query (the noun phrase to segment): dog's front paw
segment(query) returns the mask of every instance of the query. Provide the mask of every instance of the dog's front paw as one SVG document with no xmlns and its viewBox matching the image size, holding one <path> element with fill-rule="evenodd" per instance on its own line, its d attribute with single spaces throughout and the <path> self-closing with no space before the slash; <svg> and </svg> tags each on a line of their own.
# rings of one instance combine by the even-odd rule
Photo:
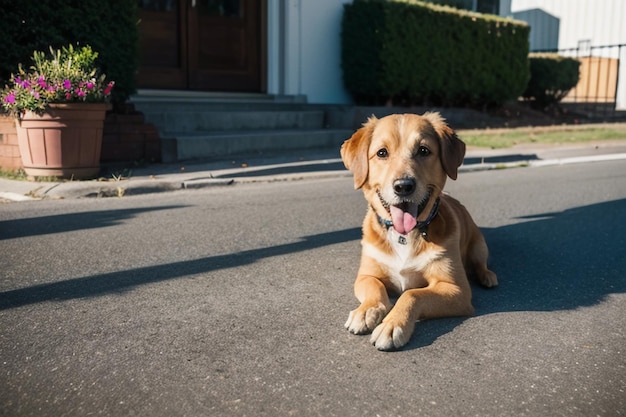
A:
<svg viewBox="0 0 626 417">
<path fill-rule="evenodd" d="M 408 343 L 413 332 L 414 328 L 414 323 L 406 323 L 401 325 L 390 320 L 382 323 L 375 328 L 371 336 L 370 341 L 378 350 L 387 351 L 398 349 Z"/>
<path fill-rule="evenodd" d="M 358 308 L 350 312 L 348 319 L 345 324 L 345 326 L 352 334 L 366 334 L 371 332 L 382 321 L 386 314 L 388 309 L 381 302 L 378 305 L 369 307 L 362 305 Z"/>
</svg>

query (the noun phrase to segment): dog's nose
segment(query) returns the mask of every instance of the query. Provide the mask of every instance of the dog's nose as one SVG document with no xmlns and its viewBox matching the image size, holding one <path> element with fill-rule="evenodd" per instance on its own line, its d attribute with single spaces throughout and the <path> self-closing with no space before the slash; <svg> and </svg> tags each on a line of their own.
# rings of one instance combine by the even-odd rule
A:
<svg viewBox="0 0 626 417">
<path fill-rule="evenodd" d="M 411 178 L 402 178 L 394 181 L 393 186 L 395 194 L 401 197 L 407 196 L 413 193 L 416 188 L 416 184 L 415 179 Z"/>
</svg>

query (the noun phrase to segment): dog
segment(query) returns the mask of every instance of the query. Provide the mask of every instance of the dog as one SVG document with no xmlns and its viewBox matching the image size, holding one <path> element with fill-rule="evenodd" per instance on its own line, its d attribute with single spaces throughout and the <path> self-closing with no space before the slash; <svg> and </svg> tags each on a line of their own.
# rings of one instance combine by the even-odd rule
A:
<svg viewBox="0 0 626 417">
<path fill-rule="evenodd" d="M 465 155 L 465 145 L 438 113 L 426 113 L 421 116 L 413 114 L 395 114 L 379 119 L 373 116 L 341 146 L 341 157 L 346 168 L 352 172 L 355 189 L 361 189 L 369 205 L 362 227 L 362 246 L 361 261 L 353 291 L 361 306 L 350 312 L 345 326 L 351 333 L 359 335 L 371 333 L 370 341 L 378 349 L 384 351 L 397 350 L 409 342 L 417 321 L 431 318 L 472 315 L 474 311 L 471 301 L 471 291 L 468 275 L 486 287 L 498 286 L 497 275 L 487 268 L 488 249 L 484 237 L 466 209 L 457 200 L 442 192 L 448 176 L 455 181 Z M 394 306 L 390 301 L 390 295 L 398 298 Z"/>
</svg>

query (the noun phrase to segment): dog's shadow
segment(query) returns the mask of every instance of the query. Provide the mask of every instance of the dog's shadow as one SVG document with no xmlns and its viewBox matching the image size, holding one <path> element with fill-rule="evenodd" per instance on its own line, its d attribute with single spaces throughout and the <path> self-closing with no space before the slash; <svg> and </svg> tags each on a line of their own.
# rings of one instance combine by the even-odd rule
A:
<svg viewBox="0 0 626 417">
<path fill-rule="evenodd" d="M 500 312 L 569 310 L 601 303 L 610 294 L 626 292 L 626 199 L 590 205 L 558 212 L 516 219 L 517 223 L 497 228 L 483 229 L 490 251 L 490 268 L 498 274 L 499 286 L 493 289 L 486 289 L 472 282 L 473 302 L 477 316 Z M 415 334 L 405 349 L 414 349 L 430 345 L 439 337 L 450 332 L 467 318 L 446 318 L 417 323 Z"/>
</svg>

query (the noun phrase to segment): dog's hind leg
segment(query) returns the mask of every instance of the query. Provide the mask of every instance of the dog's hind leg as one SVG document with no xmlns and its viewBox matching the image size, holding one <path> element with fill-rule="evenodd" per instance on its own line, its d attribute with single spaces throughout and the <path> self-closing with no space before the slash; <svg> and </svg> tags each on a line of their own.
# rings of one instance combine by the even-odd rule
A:
<svg viewBox="0 0 626 417">
<path fill-rule="evenodd" d="M 488 249 L 484 238 L 481 232 L 477 229 L 473 235 L 466 253 L 465 266 L 467 275 L 472 278 L 476 279 L 480 284 L 486 287 L 494 287 L 498 285 L 497 275 L 487 267 Z"/>
</svg>

